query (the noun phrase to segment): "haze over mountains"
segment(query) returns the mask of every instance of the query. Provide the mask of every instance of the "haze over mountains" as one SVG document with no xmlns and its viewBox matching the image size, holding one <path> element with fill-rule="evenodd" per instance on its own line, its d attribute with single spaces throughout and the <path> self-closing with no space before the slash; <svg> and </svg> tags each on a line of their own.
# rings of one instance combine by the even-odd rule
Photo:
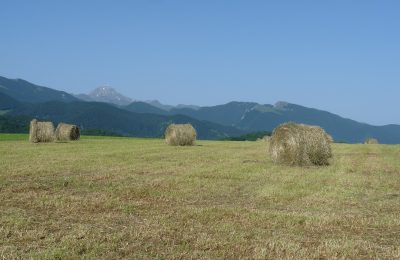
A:
<svg viewBox="0 0 400 260">
<path fill-rule="evenodd" d="M 251 102 L 232 102 L 221 105 L 205 107 L 200 107 L 188 105 L 168 106 L 156 101 L 136 101 L 119 93 L 110 87 L 101 87 L 96 89 L 88 94 L 72 95 L 65 92 L 39 86 L 20 79 L 15 80 L 0 77 L 0 126 L 0 131 L 7 131 L 15 123 L 15 129 L 23 129 L 23 124 L 27 123 L 32 118 L 36 118 L 58 122 L 62 121 L 77 124 L 83 129 L 99 129 L 129 136 L 156 137 L 162 136 L 164 130 L 169 123 L 191 123 L 197 128 L 199 139 L 216 139 L 258 131 L 272 131 L 277 125 L 289 121 L 316 125 L 320 125 L 338 141 L 353 143 L 362 142 L 368 137 L 375 137 L 382 143 L 400 143 L 400 125 L 374 126 L 343 118 L 337 115 L 324 111 L 284 102 L 279 102 L 274 105 Z"/>
</svg>

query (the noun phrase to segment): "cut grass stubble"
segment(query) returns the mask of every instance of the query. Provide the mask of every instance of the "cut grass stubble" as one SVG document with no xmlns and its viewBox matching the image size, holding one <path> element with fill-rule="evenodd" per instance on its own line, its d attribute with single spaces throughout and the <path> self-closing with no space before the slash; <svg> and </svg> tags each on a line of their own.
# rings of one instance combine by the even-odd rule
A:
<svg viewBox="0 0 400 260">
<path fill-rule="evenodd" d="M 78 257 L 99 258 L 298 258 L 398 258 L 400 234 L 400 178 L 399 146 L 376 145 L 372 146 L 336 144 L 332 146 L 335 159 L 329 167 L 292 167 L 273 164 L 268 156 L 266 142 L 231 142 L 197 141 L 198 146 L 166 146 L 163 140 L 119 138 L 84 138 L 80 142 L 54 143 L 33 145 L 25 141 L 0 142 L 0 258 L 74 258 Z"/>
</svg>

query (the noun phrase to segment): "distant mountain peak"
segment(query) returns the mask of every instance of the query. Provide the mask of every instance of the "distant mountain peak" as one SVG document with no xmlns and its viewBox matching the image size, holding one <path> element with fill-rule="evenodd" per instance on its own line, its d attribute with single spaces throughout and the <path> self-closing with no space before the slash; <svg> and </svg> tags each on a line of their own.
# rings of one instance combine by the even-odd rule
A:
<svg viewBox="0 0 400 260">
<path fill-rule="evenodd" d="M 282 110 L 287 109 L 287 108 L 290 104 L 288 102 L 284 101 L 279 101 L 275 103 L 274 108 L 280 110 Z"/>
<path fill-rule="evenodd" d="M 115 89 L 109 86 L 100 86 L 90 92 L 89 95 L 95 97 L 112 97 L 121 98 L 122 94 L 118 93 Z"/>
<path fill-rule="evenodd" d="M 88 94 L 81 94 L 76 96 L 86 101 L 90 101 L 103 102 L 110 103 L 118 105 L 122 105 L 122 106 L 130 104 L 130 103 L 134 101 L 130 98 L 123 95 L 118 92 L 113 88 L 109 86 L 100 86 L 93 90 Z"/>
</svg>

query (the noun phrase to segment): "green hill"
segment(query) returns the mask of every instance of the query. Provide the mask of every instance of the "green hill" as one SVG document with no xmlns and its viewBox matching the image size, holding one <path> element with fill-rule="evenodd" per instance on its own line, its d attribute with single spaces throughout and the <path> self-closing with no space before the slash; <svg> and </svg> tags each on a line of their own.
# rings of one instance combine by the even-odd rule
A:
<svg viewBox="0 0 400 260">
<path fill-rule="evenodd" d="M 36 103 L 40 102 L 53 101 L 62 101 L 66 102 L 77 101 L 78 99 L 71 95 L 63 91 L 58 91 L 50 88 L 39 86 L 24 80 L 20 79 L 10 79 L 0 76 L 0 93 L 7 95 L 16 100 L 22 102 Z"/>
<path fill-rule="evenodd" d="M 257 104 L 252 102 L 232 102 L 222 105 L 213 106 L 207 107 L 202 107 L 196 110 L 188 108 L 179 109 L 177 108 L 169 110 L 171 114 L 182 114 L 190 116 L 201 120 L 205 120 L 216 123 L 226 125 L 233 126 L 242 119 L 241 118 L 246 112 Z"/>
<path fill-rule="evenodd" d="M 7 110 L 15 108 L 19 106 L 20 104 L 21 103 L 11 97 L 5 94 L 0 92 L 0 110 Z"/>
<path fill-rule="evenodd" d="M 168 111 L 164 110 L 149 104 L 145 102 L 135 101 L 128 105 L 123 107 L 122 108 L 129 111 L 137 113 L 148 113 L 153 114 L 166 115 L 170 114 Z"/>
<path fill-rule="evenodd" d="M 0 115 L 0 133 L 28 133 L 29 129 L 29 123 L 32 118 L 30 116 L 26 116 L 22 115 L 18 116 Z"/>
</svg>

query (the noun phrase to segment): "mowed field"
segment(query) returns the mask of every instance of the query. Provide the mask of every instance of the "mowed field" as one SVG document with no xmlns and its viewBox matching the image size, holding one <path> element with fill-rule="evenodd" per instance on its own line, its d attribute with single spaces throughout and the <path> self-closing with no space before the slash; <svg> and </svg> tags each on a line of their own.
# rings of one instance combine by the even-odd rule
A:
<svg viewBox="0 0 400 260">
<path fill-rule="evenodd" d="M 267 142 L 254 142 L 200 141 L 194 147 L 170 147 L 159 139 L 113 138 L 84 138 L 76 142 L 33 144 L 27 143 L 27 136 L 0 135 L 0 259 L 27 258 L 47 259 L 68 258 L 125 258 L 132 259 L 243 258 L 260 259 L 361 258 L 400 259 L 400 146 L 333 144 L 334 161 L 328 167 L 290 167 L 273 164 L 267 154 Z"/>
</svg>

